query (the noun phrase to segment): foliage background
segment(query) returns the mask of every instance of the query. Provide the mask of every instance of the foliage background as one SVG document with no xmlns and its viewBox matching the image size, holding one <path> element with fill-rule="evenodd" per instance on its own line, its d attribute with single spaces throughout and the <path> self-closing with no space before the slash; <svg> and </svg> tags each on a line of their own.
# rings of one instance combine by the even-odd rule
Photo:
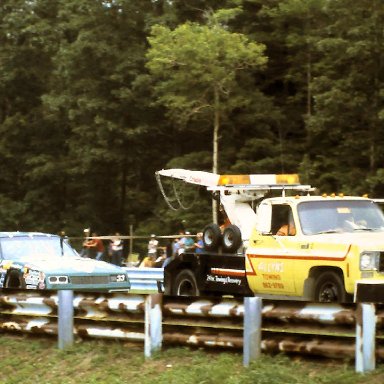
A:
<svg viewBox="0 0 384 384">
<path fill-rule="evenodd" d="M 372 196 L 384 197 L 384 126 L 384 3 L 380 0 L 175 0 L 1 0 L 0 7 L 0 221 L 2 230 L 37 230 L 51 232 L 65 231 L 70 236 L 80 235 L 85 227 L 89 227 L 101 234 L 126 233 L 132 225 L 136 234 L 170 234 L 182 227 L 196 232 L 210 220 L 210 202 L 206 192 L 177 185 L 183 205 L 193 205 L 192 209 L 172 211 L 165 203 L 154 178 L 155 170 L 171 167 L 212 171 L 212 122 L 202 114 L 199 118 L 175 118 L 156 92 L 160 79 L 148 70 L 149 37 L 153 26 L 160 25 L 172 30 L 192 22 L 209 28 L 210 14 L 232 15 L 220 24 L 227 32 L 241 34 L 250 42 L 264 45 L 267 62 L 263 68 L 249 68 L 237 76 L 233 96 L 224 101 L 219 142 L 218 173 L 300 173 L 302 182 L 318 186 L 321 192 L 368 193 Z M 170 88 L 167 96 L 175 94 L 177 90 Z M 171 193 L 173 185 L 165 185 Z"/>
</svg>

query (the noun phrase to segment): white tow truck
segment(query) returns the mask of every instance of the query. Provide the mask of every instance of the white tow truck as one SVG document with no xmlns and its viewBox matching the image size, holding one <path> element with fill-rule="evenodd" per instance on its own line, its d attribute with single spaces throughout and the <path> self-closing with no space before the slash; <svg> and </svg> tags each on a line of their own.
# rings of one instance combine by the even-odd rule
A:
<svg viewBox="0 0 384 384">
<path fill-rule="evenodd" d="M 273 175 L 219 175 L 206 172 L 181 169 L 170 169 L 157 171 L 157 177 L 169 177 L 205 187 L 214 194 L 219 196 L 220 203 L 228 218 L 228 224 L 223 228 L 216 224 L 208 224 L 203 231 L 204 253 L 186 252 L 171 259 L 164 271 L 164 292 L 169 295 L 212 296 L 222 295 L 267 297 L 326 302 L 366 301 L 379 302 L 384 301 L 384 215 L 375 201 L 366 197 L 335 195 L 313 195 L 314 189 L 309 185 L 301 185 L 297 174 Z"/>
</svg>

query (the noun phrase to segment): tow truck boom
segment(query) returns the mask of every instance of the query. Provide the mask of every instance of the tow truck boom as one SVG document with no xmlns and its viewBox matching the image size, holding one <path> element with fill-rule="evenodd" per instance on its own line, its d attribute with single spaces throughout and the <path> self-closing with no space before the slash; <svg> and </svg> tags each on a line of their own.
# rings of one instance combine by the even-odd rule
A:
<svg viewBox="0 0 384 384">
<path fill-rule="evenodd" d="M 280 175 L 270 174 L 230 175 L 220 175 L 203 171 L 197 171 L 182 169 L 165 169 L 155 172 L 159 175 L 179 179 L 185 182 L 206 187 L 208 191 L 219 194 L 221 204 L 231 224 L 236 225 L 240 230 L 243 242 L 247 242 L 256 223 L 256 213 L 252 203 L 264 198 L 267 193 L 278 190 L 284 195 L 287 190 L 293 190 L 299 192 L 309 192 L 313 190 L 312 186 L 299 184 L 299 179 L 297 174 L 284 174 Z"/>
</svg>

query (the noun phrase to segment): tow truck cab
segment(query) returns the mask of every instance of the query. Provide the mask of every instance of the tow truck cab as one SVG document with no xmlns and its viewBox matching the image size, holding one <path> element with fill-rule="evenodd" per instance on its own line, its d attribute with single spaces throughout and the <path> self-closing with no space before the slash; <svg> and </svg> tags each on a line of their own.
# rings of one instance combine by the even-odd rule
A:
<svg viewBox="0 0 384 384">
<path fill-rule="evenodd" d="M 246 268 L 249 286 L 253 292 L 266 294 L 296 296 L 315 301 L 346 301 L 354 295 L 357 281 L 370 279 L 384 284 L 384 215 L 374 201 L 366 198 L 335 196 L 296 196 L 294 197 L 281 197 L 263 200 L 257 210 L 257 219 L 255 227 L 246 250 Z M 291 231 L 286 236 L 277 235 L 279 227 L 287 223 Z M 377 296 L 376 301 L 381 299 Z"/>
</svg>

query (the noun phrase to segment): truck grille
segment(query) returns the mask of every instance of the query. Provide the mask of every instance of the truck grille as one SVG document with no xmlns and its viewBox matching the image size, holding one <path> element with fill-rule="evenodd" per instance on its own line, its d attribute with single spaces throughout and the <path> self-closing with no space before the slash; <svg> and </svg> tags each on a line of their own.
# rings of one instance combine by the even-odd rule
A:
<svg viewBox="0 0 384 384">
<path fill-rule="evenodd" d="M 74 284 L 82 285 L 89 284 L 106 284 L 110 283 L 109 276 L 74 276 L 70 278 L 71 283 Z"/>
</svg>

